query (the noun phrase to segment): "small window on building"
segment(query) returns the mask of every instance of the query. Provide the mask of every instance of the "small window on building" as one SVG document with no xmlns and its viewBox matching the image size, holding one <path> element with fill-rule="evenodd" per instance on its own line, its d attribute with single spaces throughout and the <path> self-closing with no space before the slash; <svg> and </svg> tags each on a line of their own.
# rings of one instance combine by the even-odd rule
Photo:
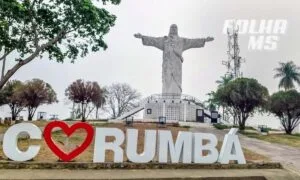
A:
<svg viewBox="0 0 300 180">
<path fill-rule="evenodd" d="M 152 114 L 152 109 L 147 109 L 147 114 Z"/>
</svg>

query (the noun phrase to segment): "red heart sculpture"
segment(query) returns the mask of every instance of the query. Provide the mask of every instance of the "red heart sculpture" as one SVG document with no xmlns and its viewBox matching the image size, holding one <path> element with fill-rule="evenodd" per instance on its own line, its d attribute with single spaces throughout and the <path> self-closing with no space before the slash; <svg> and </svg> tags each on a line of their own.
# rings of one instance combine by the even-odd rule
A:
<svg viewBox="0 0 300 180">
<path fill-rule="evenodd" d="M 62 121 L 53 121 L 46 125 L 45 129 L 44 130 L 44 138 L 48 146 L 52 151 L 55 154 L 62 160 L 66 162 L 66 161 L 70 161 L 80 154 L 89 146 L 93 139 L 94 135 L 94 129 L 91 125 L 82 122 L 76 123 L 70 126 L 66 123 Z M 71 152 L 67 153 L 61 150 L 54 142 L 51 136 L 53 128 L 57 128 L 57 127 L 61 128 L 64 133 L 69 137 L 71 135 L 78 129 L 84 129 L 87 133 L 87 134 L 86 138 L 82 144 Z"/>
</svg>

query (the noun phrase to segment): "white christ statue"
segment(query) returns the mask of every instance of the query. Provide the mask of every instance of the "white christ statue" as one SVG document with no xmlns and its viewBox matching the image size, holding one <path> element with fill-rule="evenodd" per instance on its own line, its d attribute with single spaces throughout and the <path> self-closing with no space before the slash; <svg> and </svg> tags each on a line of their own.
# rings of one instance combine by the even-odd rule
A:
<svg viewBox="0 0 300 180">
<path fill-rule="evenodd" d="M 181 54 L 186 50 L 193 48 L 200 48 L 205 46 L 205 42 L 213 41 L 215 39 L 211 37 L 203 38 L 191 39 L 179 37 L 178 33 L 178 29 L 177 25 L 173 24 L 170 28 L 169 36 L 159 37 L 152 37 L 141 35 L 140 33 L 133 35 L 137 38 L 142 39 L 143 45 L 148 46 L 152 46 L 157 48 L 163 51 L 162 75 L 162 93 L 164 94 L 181 95 L 182 91 L 182 64 L 184 60 Z"/>
</svg>

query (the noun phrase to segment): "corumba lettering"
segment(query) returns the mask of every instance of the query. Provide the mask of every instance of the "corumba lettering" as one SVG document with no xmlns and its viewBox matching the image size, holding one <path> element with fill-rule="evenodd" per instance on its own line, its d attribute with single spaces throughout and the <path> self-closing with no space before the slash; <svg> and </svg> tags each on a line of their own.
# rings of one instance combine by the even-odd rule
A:
<svg viewBox="0 0 300 180">
<path fill-rule="evenodd" d="M 105 152 L 111 149 L 114 153 L 114 163 L 122 163 L 124 158 L 125 152 L 129 161 L 136 163 L 148 163 L 154 161 L 161 163 L 194 163 L 209 164 L 218 162 L 223 164 L 227 164 L 234 159 L 239 164 L 246 164 L 244 155 L 237 134 L 236 136 L 237 129 L 233 129 L 225 136 L 220 153 L 220 155 L 216 147 L 218 142 L 216 136 L 212 134 L 206 133 L 179 132 L 175 141 L 173 138 L 171 131 L 163 130 L 145 130 L 144 147 L 144 152 L 137 154 L 138 133 L 142 133 L 135 129 L 127 129 L 125 133 L 121 130 L 117 128 L 96 128 L 93 131 L 92 126 L 85 123 L 77 123 L 70 126 L 63 122 L 59 121 L 55 121 L 50 123 L 45 127 L 44 138 L 49 147 L 58 157 L 64 161 L 70 161 L 86 149 L 91 142 L 91 137 L 94 136 L 94 153 L 93 162 L 98 163 L 105 163 Z M 17 145 L 18 135 L 21 133 L 27 133 L 31 139 L 42 139 L 42 132 L 36 125 L 29 123 L 21 123 L 10 127 L 5 133 L 3 141 L 3 152 L 8 158 L 14 161 L 26 161 L 34 158 L 38 153 L 40 149 L 40 145 L 30 145 L 26 151 L 20 151 Z M 77 129 L 85 129 L 88 134 L 87 138 L 79 148 L 67 153 L 57 149 L 54 144 L 51 136 L 47 135 L 55 126 L 60 128 L 69 136 Z M 114 137 L 114 142 L 106 142 L 107 137 Z M 124 149 L 120 146 L 126 142 L 126 148 Z"/>
</svg>

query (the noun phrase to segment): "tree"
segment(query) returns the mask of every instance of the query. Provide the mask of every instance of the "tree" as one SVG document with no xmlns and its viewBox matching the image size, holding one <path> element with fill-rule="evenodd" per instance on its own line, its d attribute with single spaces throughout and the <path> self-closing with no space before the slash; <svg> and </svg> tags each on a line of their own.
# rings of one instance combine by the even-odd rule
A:
<svg viewBox="0 0 300 180">
<path fill-rule="evenodd" d="M 294 82 L 296 82 L 299 86 L 300 84 L 300 67 L 295 65 L 293 61 L 288 61 L 290 62 L 284 63 L 280 62 L 280 67 L 275 69 L 276 73 L 277 72 L 274 77 L 275 78 L 281 78 L 279 84 L 279 88 L 284 88 L 285 90 L 289 90 L 295 88 Z"/>
<path fill-rule="evenodd" d="M 106 102 L 107 95 L 107 91 L 104 89 L 100 89 L 99 94 L 100 92 L 99 96 L 98 96 L 92 100 L 94 101 L 92 102 L 96 110 L 95 111 L 95 118 L 98 119 L 99 109 L 103 107 L 103 106 Z"/>
<path fill-rule="evenodd" d="M 12 120 L 16 120 L 16 119 L 20 113 L 24 108 L 24 101 L 20 96 L 21 93 L 24 85 L 23 84 L 21 81 L 16 80 L 12 80 L 12 81 L 7 82 L 3 89 L 2 89 L 0 93 L 2 97 L 2 105 L 6 104 L 10 107 Z"/>
<path fill-rule="evenodd" d="M 218 106 L 215 106 L 221 108 L 223 112 L 222 113 L 222 117 L 223 121 L 229 122 L 230 118 L 230 116 L 233 116 L 233 124 L 236 125 L 236 114 L 232 111 L 230 107 L 226 106 L 226 104 L 222 104 L 220 101 L 219 103 L 215 97 L 215 93 L 213 94 L 212 95 L 212 99 L 214 100 L 214 104 Z M 225 86 L 234 79 L 233 75 L 231 74 L 229 75 L 221 76 L 221 80 L 217 80 L 216 83 L 218 84 L 218 88 L 221 88 Z"/>
<path fill-rule="evenodd" d="M 5 97 L 2 91 L 0 91 L 0 106 L 1 106 L 5 105 L 6 101 L 5 103 Z"/>
<path fill-rule="evenodd" d="M 222 117 L 223 121 L 230 123 L 229 122 L 231 117 L 235 118 L 234 119 L 233 123 L 236 124 L 236 120 L 235 122 L 236 117 L 232 110 L 233 109 L 229 107 L 225 104 L 219 101 L 216 96 L 216 92 L 214 91 L 212 91 L 206 95 L 210 96 L 209 97 L 207 101 L 205 102 L 206 104 L 206 108 L 210 110 L 211 111 L 219 111 L 221 107 L 222 111 Z M 221 87 L 220 85 L 219 88 Z"/>
<path fill-rule="evenodd" d="M 116 83 L 118 84 L 113 84 L 107 88 L 107 107 L 112 119 L 115 119 L 131 109 L 136 107 L 138 102 L 139 101 L 141 96 L 139 92 L 131 87 L 131 86 L 125 83 Z"/>
<path fill-rule="evenodd" d="M 204 103 L 206 103 L 206 108 L 210 110 L 211 111 L 216 111 L 214 110 L 218 109 L 219 105 L 215 97 L 216 92 L 212 91 L 206 95 L 209 96 L 208 100 Z"/>
<path fill-rule="evenodd" d="M 24 105 L 28 110 L 28 119 L 30 122 L 33 118 L 36 111 L 38 107 L 44 104 L 51 104 L 57 102 L 58 102 L 57 97 L 55 92 L 52 88 L 50 84 L 46 83 L 42 80 L 38 79 L 32 79 L 34 80 L 27 81 L 24 85 L 20 91 L 20 93 L 19 97 L 24 101 Z"/>
<path fill-rule="evenodd" d="M 96 6 L 93 0 L 40 0 L 1 0 L 0 13 L 0 61 L 6 58 L 11 63 L 16 62 L 11 69 L 8 70 L 0 81 L 0 89 L 2 89 L 6 82 L 23 66 L 29 63 L 35 59 L 44 55 L 48 56 L 50 60 L 55 60 L 62 63 L 67 58 L 71 59 L 73 63 L 79 56 L 84 57 L 91 51 L 96 52 L 103 48 L 104 50 L 108 47 L 104 41 L 104 35 L 108 33 L 110 29 L 115 23 L 116 17 L 105 9 Z M 115 5 L 119 4 L 121 0 L 102 0 L 103 5 L 109 2 Z M 13 62 L 12 56 L 17 57 Z"/>
<path fill-rule="evenodd" d="M 222 87 L 227 85 L 229 82 L 233 80 L 233 76 L 231 75 L 228 76 L 224 75 L 226 76 L 221 76 L 221 80 L 217 80 L 216 82 L 218 85 L 218 87 Z"/>
<path fill-rule="evenodd" d="M 81 117 L 83 122 L 85 122 L 90 113 L 94 110 L 94 106 L 93 108 L 89 107 L 90 103 L 95 103 L 101 98 L 103 90 L 100 87 L 97 82 L 92 82 L 88 81 L 86 82 L 83 80 L 79 79 L 74 82 L 66 89 L 65 94 L 68 98 L 69 100 L 73 101 L 73 102 L 81 105 Z"/>
<path fill-rule="evenodd" d="M 218 89 L 216 93 L 216 97 L 217 101 L 231 108 L 237 116 L 240 130 L 245 130 L 245 124 L 248 117 L 252 115 L 256 109 L 263 108 L 267 104 L 268 98 L 268 90 L 254 79 L 243 78 L 239 78 L 230 82 L 225 86 Z"/>
<path fill-rule="evenodd" d="M 295 128 L 299 125 L 300 121 L 300 93 L 295 90 L 291 90 L 287 91 L 280 91 L 276 93 L 275 93 L 270 97 L 269 106 L 269 111 L 276 115 L 279 119 L 287 134 L 291 134 Z"/>
</svg>

